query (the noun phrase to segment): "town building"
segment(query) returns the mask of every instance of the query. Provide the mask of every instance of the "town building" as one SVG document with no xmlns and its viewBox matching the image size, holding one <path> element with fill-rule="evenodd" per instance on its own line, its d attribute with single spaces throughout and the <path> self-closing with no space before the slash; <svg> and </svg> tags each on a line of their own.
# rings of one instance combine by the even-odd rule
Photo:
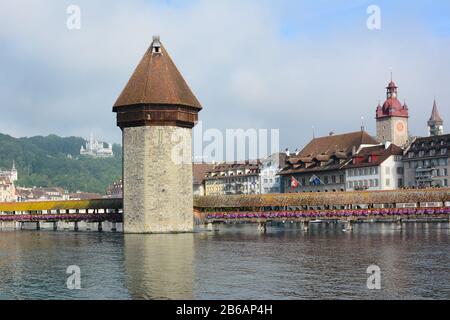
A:
<svg viewBox="0 0 450 320">
<path fill-rule="evenodd" d="M 28 188 L 18 187 L 16 191 L 17 196 L 17 200 L 21 202 L 34 201 L 59 201 L 70 200 L 70 195 L 68 191 L 62 188 L 58 187 L 38 187 Z"/>
<path fill-rule="evenodd" d="M 361 148 L 378 145 L 378 142 L 366 132 L 362 130 L 361 131 L 337 135 L 331 134 L 325 137 L 315 138 L 308 143 L 300 152 L 287 156 L 287 166 L 279 174 L 282 178 L 282 188 L 284 193 L 313 192 L 332 192 L 345 191 L 346 187 L 345 174 L 344 167 Z"/>
<path fill-rule="evenodd" d="M 98 193 L 94 193 L 78 191 L 77 192 L 71 193 L 69 195 L 69 200 L 88 200 L 100 199 L 104 198 Z"/>
<path fill-rule="evenodd" d="M 193 163 L 193 191 L 194 195 L 198 196 L 202 196 L 206 195 L 205 185 L 205 181 L 207 174 L 213 170 L 214 166 L 213 164 L 205 163 Z"/>
<path fill-rule="evenodd" d="M 12 169 L 10 170 L 4 170 L 0 171 L 0 177 L 3 177 L 9 179 L 9 181 L 13 182 L 13 183 L 17 181 L 18 179 L 18 172 L 16 168 L 15 161 L 13 161 Z"/>
<path fill-rule="evenodd" d="M 15 187 L 14 182 L 7 176 L 0 176 L 0 202 L 13 202 L 17 201 L 17 199 Z"/>
<path fill-rule="evenodd" d="M 416 138 L 406 152 L 403 158 L 405 174 L 405 185 L 408 187 L 415 187 L 419 188 L 430 187 L 449 187 L 449 178 L 450 138 L 450 134 L 445 135 L 434 135 L 427 137 Z"/>
<path fill-rule="evenodd" d="M 444 124 L 443 120 L 440 115 L 437 107 L 436 100 L 434 100 L 431 117 L 430 118 L 427 124 L 428 124 L 428 128 L 429 136 L 433 136 L 442 135 L 444 134 L 444 129 L 443 124 Z"/>
<path fill-rule="evenodd" d="M 376 134 L 377 140 L 381 143 L 391 142 L 398 146 L 403 147 L 407 146 L 410 140 L 409 138 L 408 123 L 409 114 L 408 107 L 405 103 L 402 105 L 398 98 L 398 88 L 394 81 L 391 81 L 386 88 L 387 92 L 386 94 L 387 98 L 383 105 L 378 104 L 376 111 Z"/>
<path fill-rule="evenodd" d="M 115 182 L 107 188 L 106 193 L 106 197 L 108 198 L 112 198 L 116 199 L 119 198 L 119 199 L 123 198 L 123 183 L 121 178 L 120 180 L 119 180 Z"/>
<path fill-rule="evenodd" d="M 104 142 L 99 141 L 95 139 L 94 138 L 93 134 L 91 134 L 89 140 L 86 140 L 86 146 L 82 146 L 80 150 L 80 155 L 91 156 L 91 157 L 100 158 L 105 158 L 112 157 L 114 156 L 112 148 L 112 144 L 111 144 Z"/>
<path fill-rule="evenodd" d="M 209 172 L 207 174 L 205 181 L 205 190 L 206 195 L 225 195 L 256 194 L 260 194 L 260 161 L 252 162 L 247 161 L 242 163 L 237 162 L 235 163 L 224 163 L 215 165 L 213 169 Z"/>
<path fill-rule="evenodd" d="M 281 186 L 281 179 L 278 174 L 286 165 L 286 153 L 275 153 L 261 160 L 260 175 L 260 186 L 262 194 L 281 193 L 282 189 Z"/>
<path fill-rule="evenodd" d="M 393 190 L 404 186 L 403 164 L 402 162 L 403 150 L 399 147 L 389 142 L 385 143 L 387 144 L 361 148 L 352 158 L 352 160 L 344 167 L 346 180 L 346 191 L 353 191 L 368 190 L 372 191 L 379 190 Z"/>
</svg>

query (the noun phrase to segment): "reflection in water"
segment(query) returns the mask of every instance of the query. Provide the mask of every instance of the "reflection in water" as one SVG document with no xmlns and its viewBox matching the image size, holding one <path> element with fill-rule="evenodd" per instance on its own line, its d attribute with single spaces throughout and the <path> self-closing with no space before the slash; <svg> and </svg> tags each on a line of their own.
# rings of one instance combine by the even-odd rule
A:
<svg viewBox="0 0 450 320">
<path fill-rule="evenodd" d="M 448 223 L 407 223 L 401 228 L 396 224 L 355 224 L 353 232 L 343 232 L 343 225 L 329 224 L 313 224 L 306 233 L 300 225 L 292 224 L 269 225 L 267 234 L 258 234 L 255 225 L 234 225 L 220 226 L 220 231 L 175 235 L 125 235 L 117 233 L 78 232 L 26 231 L 0 232 L 0 299 L 321 299 L 450 299 L 449 265 L 450 261 L 450 231 Z M 66 285 L 66 268 L 71 265 L 78 265 L 81 270 L 81 290 L 69 290 Z M 367 290 L 367 267 L 374 264 L 381 268 L 381 280 L 382 290 Z"/>
<path fill-rule="evenodd" d="M 193 299 L 193 292 L 194 272 L 193 268 L 194 250 L 194 234 L 144 235 L 138 235 L 128 234 L 124 236 L 124 246 L 126 285 L 133 299 Z"/>
</svg>

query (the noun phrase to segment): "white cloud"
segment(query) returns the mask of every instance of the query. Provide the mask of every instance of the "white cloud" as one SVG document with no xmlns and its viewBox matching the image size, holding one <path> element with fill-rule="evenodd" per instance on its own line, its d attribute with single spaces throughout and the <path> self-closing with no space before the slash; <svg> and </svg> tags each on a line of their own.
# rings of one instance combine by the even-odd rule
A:
<svg viewBox="0 0 450 320">
<path fill-rule="evenodd" d="M 140 2 L 109 2 L 75 1 L 82 9 L 82 27 L 80 31 L 68 31 L 65 25 L 67 1 L 18 1 L 0 4 L 0 42 L 4 73 L 0 78 L 3 115 L 0 124 L 8 132 L 18 135 L 46 134 L 53 132 L 63 135 L 87 135 L 92 131 L 114 141 L 120 141 L 120 130 L 115 127 L 115 118 L 110 109 L 151 40 L 152 34 L 160 34 L 167 49 L 205 108 L 200 114 L 204 127 L 231 128 L 281 128 L 282 146 L 294 148 L 305 144 L 311 136 L 311 126 L 315 125 L 317 134 L 326 134 L 330 131 L 343 132 L 359 129 L 361 116 L 365 117 L 367 130 L 374 133 L 374 115 L 377 102 L 384 99 L 384 87 L 388 82 L 389 68 L 393 67 L 401 98 L 406 98 L 411 112 L 411 134 L 425 134 L 425 123 L 431 111 L 433 96 L 437 95 L 440 111 L 445 120 L 449 114 L 450 93 L 447 89 L 450 78 L 450 49 L 447 38 L 436 37 L 418 21 L 405 16 L 396 18 L 396 29 L 389 29 L 393 21 L 384 22 L 381 31 L 370 31 L 365 28 L 365 9 L 361 10 L 360 24 L 337 25 L 334 30 L 315 34 L 301 30 L 295 35 L 287 38 L 280 35 L 282 19 L 279 9 L 269 2 L 201 1 L 188 5 L 174 7 Z M 299 14 L 299 19 L 321 15 L 305 11 Z M 332 15 L 333 11 L 329 9 L 326 16 Z M 407 19 L 409 24 L 399 23 Z"/>
</svg>

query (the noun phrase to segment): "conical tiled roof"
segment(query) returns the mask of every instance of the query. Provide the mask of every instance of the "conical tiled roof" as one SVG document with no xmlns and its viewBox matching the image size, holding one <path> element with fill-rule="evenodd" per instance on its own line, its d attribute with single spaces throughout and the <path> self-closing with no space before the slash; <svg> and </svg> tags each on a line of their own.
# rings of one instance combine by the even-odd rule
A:
<svg viewBox="0 0 450 320">
<path fill-rule="evenodd" d="M 434 102 L 431 116 L 429 120 L 431 122 L 439 123 L 443 123 L 443 120 L 440 115 L 437 108 L 436 100 L 434 100 Z"/>
<path fill-rule="evenodd" d="M 154 37 L 153 42 L 136 68 L 130 79 L 114 105 L 113 111 L 118 111 L 121 107 L 137 105 L 171 105 L 186 106 L 201 110 L 202 108 L 199 102 L 190 89 L 188 85 L 163 46 L 159 43 L 159 37 Z"/>
</svg>

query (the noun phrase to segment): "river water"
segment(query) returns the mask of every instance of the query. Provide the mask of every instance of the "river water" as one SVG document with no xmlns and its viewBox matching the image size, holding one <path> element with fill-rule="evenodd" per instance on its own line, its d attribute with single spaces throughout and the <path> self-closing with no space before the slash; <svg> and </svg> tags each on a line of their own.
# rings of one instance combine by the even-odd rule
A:
<svg viewBox="0 0 450 320">
<path fill-rule="evenodd" d="M 219 232 L 198 232 L 194 234 L 170 235 L 125 235 L 118 233 L 32 231 L 0 231 L 0 299 L 450 299 L 450 232 L 448 223 L 408 223 L 401 228 L 394 224 L 357 224 L 351 232 L 344 232 L 341 225 L 331 224 L 313 224 L 306 233 L 297 224 L 269 226 L 267 234 L 257 234 L 256 225 L 222 226 Z M 381 290 L 368 290 L 366 269 L 371 265 L 378 265 L 381 271 Z M 71 290 L 67 288 L 67 268 L 74 265 L 79 266 L 81 290 Z"/>
</svg>

